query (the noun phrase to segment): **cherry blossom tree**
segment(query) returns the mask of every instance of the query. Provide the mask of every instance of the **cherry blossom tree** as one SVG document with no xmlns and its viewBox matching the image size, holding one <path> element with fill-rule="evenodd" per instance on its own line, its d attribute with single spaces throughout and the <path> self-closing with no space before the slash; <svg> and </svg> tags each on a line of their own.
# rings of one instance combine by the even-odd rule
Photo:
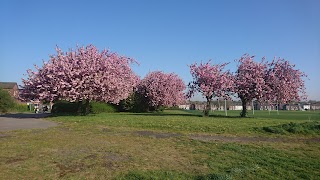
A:
<svg viewBox="0 0 320 180">
<path fill-rule="evenodd" d="M 278 107 L 280 103 L 288 103 L 294 101 L 300 101 L 301 98 L 306 99 L 306 94 L 305 89 L 304 82 L 303 78 L 307 76 L 304 73 L 297 69 L 295 69 L 295 65 L 291 64 L 287 60 L 278 58 L 280 59 L 275 59 L 270 63 L 268 65 L 268 70 L 266 76 L 265 81 L 269 89 L 266 92 L 264 99 L 270 102 L 275 102 Z"/>
<path fill-rule="evenodd" d="M 233 86 L 233 78 L 232 74 L 228 71 L 222 71 L 228 63 L 211 65 L 209 60 L 209 62 L 205 63 L 200 62 L 199 66 L 197 63 L 190 65 L 190 72 L 193 78 L 193 81 L 189 83 L 188 87 L 189 89 L 187 96 L 189 98 L 193 96 L 195 92 L 199 92 L 206 98 L 207 102 L 206 107 L 204 111 L 204 115 L 208 117 L 211 106 L 211 101 L 213 97 L 218 97 L 229 98 L 230 93 L 232 92 Z"/>
<path fill-rule="evenodd" d="M 255 62 L 254 60 L 254 56 L 250 56 L 249 54 L 245 54 L 238 60 L 239 64 L 234 79 L 234 83 L 235 87 L 234 90 L 235 92 L 241 100 L 243 109 L 242 107 L 241 117 L 243 117 L 247 116 L 247 103 L 248 103 L 255 99 L 259 100 L 263 98 L 265 94 L 268 90 L 268 86 L 266 84 L 265 80 L 267 69 L 267 64 L 268 63 L 264 62 L 264 57 L 261 62 Z"/>
<path fill-rule="evenodd" d="M 32 99 L 36 99 L 50 101 L 58 100 L 77 101 L 86 101 L 87 112 L 91 100 L 114 103 L 117 103 L 121 100 L 127 98 L 139 81 L 139 77 L 130 69 L 130 64 L 135 63 L 133 59 L 113 53 L 107 50 L 100 52 L 94 45 L 89 45 L 85 47 L 79 47 L 75 50 L 71 50 L 64 53 L 60 48 L 56 48 L 57 54 L 50 56 L 49 62 L 44 62 L 42 67 L 35 66 L 36 71 L 28 70 L 28 78 L 23 80 L 23 94 L 25 98 Z"/>
<path fill-rule="evenodd" d="M 165 73 L 161 71 L 150 72 L 144 79 L 143 78 L 137 87 L 137 93 L 145 97 L 147 102 L 149 106 L 149 110 L 158 110 L 160 106 L 165 106 L 169 107 L 177 105 L 185 101 L 185 96 L 183 91 L 186 89 L 185 85 L 182 79 L 177 75 L 173 73 Z"/>
</svg>

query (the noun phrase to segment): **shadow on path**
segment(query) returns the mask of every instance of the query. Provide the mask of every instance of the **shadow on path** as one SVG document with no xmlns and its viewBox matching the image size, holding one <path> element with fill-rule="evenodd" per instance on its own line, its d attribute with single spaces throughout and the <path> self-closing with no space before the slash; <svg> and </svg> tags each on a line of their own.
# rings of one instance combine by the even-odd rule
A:
<svg viewBox="0 0 320 180">
<path fill-rule="evenodd" d="M 15 118 L 19 119 L 32 118 L 45 118 L 51 115 L 50 113 L 38 113 L 40 114 L 32 113 L 17 113 L 15 114 L 6 114 L 0 115 L 0 119 L 1 117 L 8 118 Z"/>
</svg>

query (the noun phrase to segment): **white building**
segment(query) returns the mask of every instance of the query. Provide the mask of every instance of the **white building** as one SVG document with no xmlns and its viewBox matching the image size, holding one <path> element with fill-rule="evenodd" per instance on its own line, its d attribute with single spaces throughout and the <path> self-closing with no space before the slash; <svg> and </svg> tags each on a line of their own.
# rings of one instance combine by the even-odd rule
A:
<svg viewBox="0 0 320 180">
<path fill-rule="evenodd" d="M 178 107 L 181 109 L 189 110 L 190 109 L 190 105 L 179 105 Z"/>
<path fill-rule="evenodd" d="M 303 110 L 310 110 L 311 108 L 310 104 L 308 104 L 310 105 L 307 104 L 303 105 Z"/>
</svg>

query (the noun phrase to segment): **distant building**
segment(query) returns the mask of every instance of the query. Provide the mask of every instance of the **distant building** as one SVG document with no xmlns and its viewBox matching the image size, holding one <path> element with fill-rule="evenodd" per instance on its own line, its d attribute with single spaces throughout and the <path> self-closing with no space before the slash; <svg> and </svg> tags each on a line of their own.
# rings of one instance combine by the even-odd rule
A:
<svg viewBox="0 0 320 180">
<path fill-rule="evenodd" d="M 306 104 L 301 107 L 305 110 L 310 110 L 311 108 L 310 104 Z"/>
<path fill-rule="evenodd" d="M 190 105 L 179 105 L 178 107 L 181 109 L 189 110 L 190 109 Z"/>
<path fill-rule="evenodd" d="M 2 88 L 4 90 L 8 91 L 11 96 L 16 99 L 20 98 L 19 97 L 19 89 L 17 83 L 13 82 L 0 82 L 0 88 Z"/>
<path fill-rule="evenodd" d="M 242 110 L 243 109 L 242 105 L 232 105 L 234 106 L 230 106 L 230 110 Z"/>
<path fill-rule="evenodd" d="M 190 102 L 188 103 L 179 105 L 178 107 L 181 109 L 190 110 L 204 110 L 206 107 L 206 102 Z M 220 104 L 214 103 L 212 102 L 210 106 L 210 110 L 213 111 L 224 111 L 225 109 L 225 105 L 223 100 Z M 231 102 L 230 104 L 226 105 L 227 110 L 242 110 L 242 106 L 241 102 Z M 247 110 L 252 110 L 252 107 L 249 103 L 247 106 Z"/>
<path fill-rule="evenodd" d="M 313 103 L 310 105 L 310 109 L 313 110 L 320 110 L 320 104 L 318 101 L 317 103 Z"/>
</svg>

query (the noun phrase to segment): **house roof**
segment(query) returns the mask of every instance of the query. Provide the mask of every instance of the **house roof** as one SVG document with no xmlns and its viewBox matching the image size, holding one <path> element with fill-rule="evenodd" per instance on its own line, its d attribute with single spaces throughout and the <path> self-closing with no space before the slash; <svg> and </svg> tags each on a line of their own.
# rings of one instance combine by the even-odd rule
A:
<svg viewBox="0 0 320 180">
<path fill-rule="evenodd" d="M 0 88 L 7 89 L 13 89 L 16 84 L 17 86 L 17 83 L 15 82 L 0 82 Z"/>
</svg>

